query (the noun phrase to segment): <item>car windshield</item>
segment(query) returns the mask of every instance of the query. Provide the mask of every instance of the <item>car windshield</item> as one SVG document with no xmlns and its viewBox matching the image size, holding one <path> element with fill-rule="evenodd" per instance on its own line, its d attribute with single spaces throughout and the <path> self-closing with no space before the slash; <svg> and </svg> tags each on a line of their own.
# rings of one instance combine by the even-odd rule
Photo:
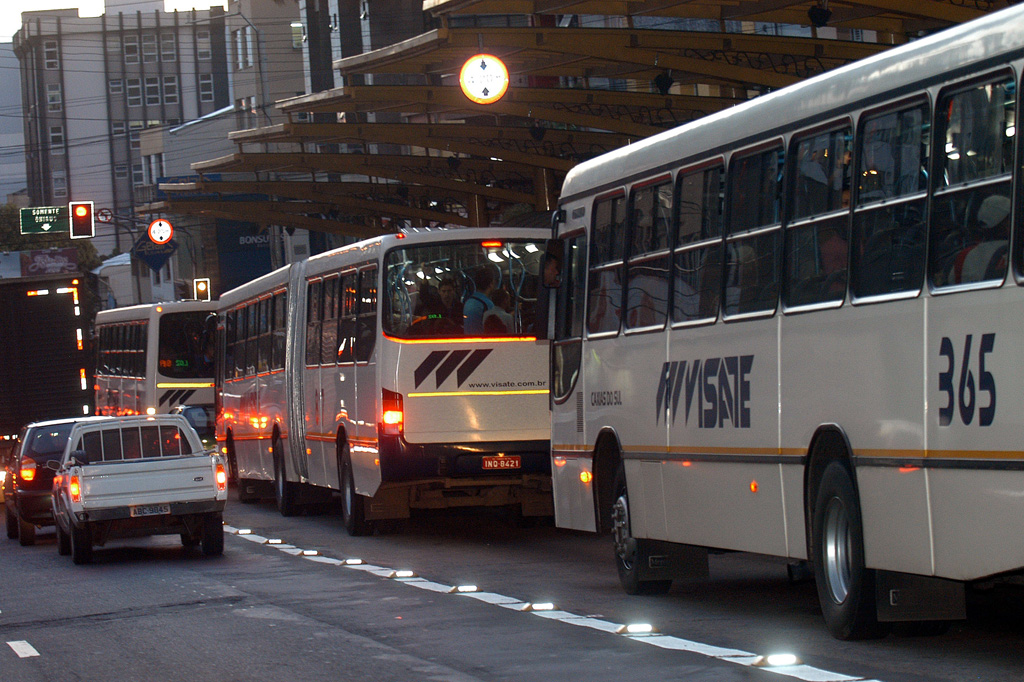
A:
<svg viewBox="0 0 1024 682">
<path fill-rule="evenodd" d="M 73 423 L 68 423 L 48 426 L 42 426 L 31 429 L 27 435 L 23 454 L 32 456 L 55 455 L 62 453 L 67 442 Z"/>
</svg>

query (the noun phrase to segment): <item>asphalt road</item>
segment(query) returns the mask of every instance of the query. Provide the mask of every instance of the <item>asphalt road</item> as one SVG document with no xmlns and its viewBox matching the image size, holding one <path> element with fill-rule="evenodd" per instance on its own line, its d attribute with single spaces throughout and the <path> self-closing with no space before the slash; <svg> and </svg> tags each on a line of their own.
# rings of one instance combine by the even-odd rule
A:
<svg viewBox="0 0 1024 682">
<path fill-rule="evenodd" d="M 608 539 L 544 527 L 523 529 L 496 512 L 427 513 L 383 534 L 361 538 L 347 537 L 335 509 L 284 519 L 267 503 L 245 506 L 232 499 L 225 514 L 228 532 L 224 557 L 209 559 L 182 548 L 176 536 L 119 541 L 97 551 L 93 565 L 77 566 L 57 554 L 53 533 L 42 533 L 33 548 L 4 539 L 0 551 L 0 681 L 79 680 L 289 680 L 470 681 L 739 680 L 845 682 L 855 680 L 902 682 L 1024 679 L 1024 590 L 1008 587 L 970 591 L 969 618 L 938 638 L 894 635 L 874 642 L 836 642 L 821 623 L 813 582 L 790 583 L 783 561 L 735 554 L 712 556 L 710 581 L 678 585 L 662 597 L 628 597 L 619 588 Z M 792 652 L 802 664 L 772 669 L 753 666 L 756 656 Z M 656 634 L 631 636 L 614 632 L 623 625 L 653 624 Z M 551 611 L 523 609 L 546 602 L 553 604 Z M 458 586 L 476 586 L 476 592 L 449 593 Z"/>
</svg>

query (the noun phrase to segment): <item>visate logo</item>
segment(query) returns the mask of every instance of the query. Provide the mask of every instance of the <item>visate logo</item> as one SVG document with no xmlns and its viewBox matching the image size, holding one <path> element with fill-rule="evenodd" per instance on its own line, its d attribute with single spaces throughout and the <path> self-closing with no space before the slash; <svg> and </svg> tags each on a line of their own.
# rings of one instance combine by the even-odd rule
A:
<svg viewBox="0 0 1024 682">
<path fill-rule="evenodd" d="M 439 388 L 455 372 L 458 388 L 471 376 L 493 349 L 478 349 L 478 350 L 432 351 L 414 371 L 415 389 L 419 387 L 433 371 L 435 377 L 435 388 Z"/>
</svg>

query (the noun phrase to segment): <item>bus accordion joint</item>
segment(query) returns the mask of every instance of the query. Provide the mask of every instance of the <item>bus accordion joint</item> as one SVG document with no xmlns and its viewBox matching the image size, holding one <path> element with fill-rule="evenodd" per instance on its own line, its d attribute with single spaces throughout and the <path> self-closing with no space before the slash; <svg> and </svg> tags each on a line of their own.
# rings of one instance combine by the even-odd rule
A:
<svg viewBox="0 0 1024 682">
<path fill-rule="evenodd" d="M 385 435 L 402 435 L 404 424 L 404 419 L 403 398 L 401 394 L 386 389 L 382 389 L 382 430 Z"/>
</svg>

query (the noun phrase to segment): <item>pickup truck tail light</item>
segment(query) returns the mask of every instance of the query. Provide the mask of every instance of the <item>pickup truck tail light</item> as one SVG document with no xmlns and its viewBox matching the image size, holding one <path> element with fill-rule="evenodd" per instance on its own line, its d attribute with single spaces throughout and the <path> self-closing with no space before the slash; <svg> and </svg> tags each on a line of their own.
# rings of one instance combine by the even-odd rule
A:
<svg viewBox="0 0 1024 682">
<path fill-rule="evenodd" d="M 403 398 L 400 393 L 393 392 L 386 389 L 382 389 L 382 430 L 385 435 L 401 435 L 404 427 L 404 419 Z"/>
<path fill-rule="evenodd" d="M 26 458 L 21 461 L 19 472 L 19 477 L 22 481 L 29 482 L 34 480 L 36 473 L 36 462 L 30 458 Z"/>
<path fill-rule="evenodd" d="M 81 502 L 81 491 L 79 478 L 76 474 L 70 477 L 69 486 L 69 491 L 72 502 Z"/>
<path fill-rule="evenodd" d="M 217 464 L 215 476 L 218 492 L 225 491 L 227 487 L 227 476 L 225 468 L 223 464 Z"/>
</svg>

